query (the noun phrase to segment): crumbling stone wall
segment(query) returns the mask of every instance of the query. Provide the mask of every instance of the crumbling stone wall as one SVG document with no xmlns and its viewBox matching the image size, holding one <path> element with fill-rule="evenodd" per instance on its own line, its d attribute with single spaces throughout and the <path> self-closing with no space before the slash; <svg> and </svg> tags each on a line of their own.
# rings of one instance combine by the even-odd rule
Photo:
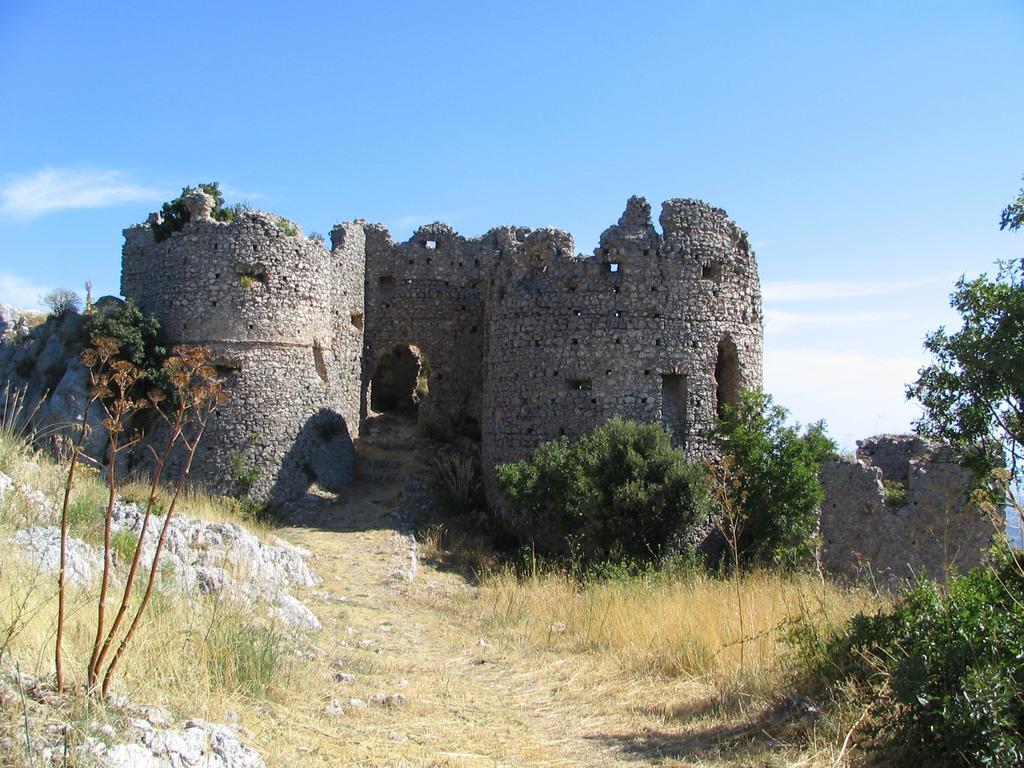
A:
<svg viewBox="0 0 1024 768">
<path fill-rule="evenodd" d="M 974 566 L 1000 530 L 997 522 L 975 509 L 967 498 L 973 482 L 972 472 L 959 464 L 953 448 L 911 435 L 880 435 L 859 441 L 855 459 L 827 464 L 821 473 L 825 496 L 820 521 L 822 566 L 831 574 L 852 579 L 870 577 L 884 584 L 897 584 L 920 574 L 942 580 L 950 568 L 964 569 Z M 906 488 L 906 501 L 898 506 L 887 504 L 882 480 L 896 481 Z"/>
<path fill-rule="evenodd" d="M 673 431 L 675 441 L 694 457 L 709 456 L 712 449 L 702 434 L 711 427 L 721 403 L 734 403 L 741 388 L 760 389 L 762 378 L 762 322 L 760 289 L 755 257 L 744 234 L 721 210 L 695 200 L 671 200 L 662 205 L 662 235 L 655 230 L 647 200 L 633 197 L 617 225 L 604 232 L 594 256 L 575 256 L 571 236 L 556 229 L 529 232 L 499 267 L 489 291 L 483 413 L 483 467 L 527 457 L 538 443 L 564 435 L 572 439 L 598 426 L 613 415 L 644 421 L 660 421 Z M 493 478 L 486 478 L 493 494 Z"/>
<path fill-rule="evenodd" d="M 189 200 L 192 221 L 162 242 L 155 242 L 151 222 L 125 229 L 121 285 L 124 296 L 135 298 L 144 310 L 157 315 L 170 342 L 209 345 L 232 398 L 214 414 L 192 470 L 205 486 L 228 494 L 239 490 L 231 469 L 233 453 L 259 472 L 251 491 L 255 496 L 285 499 L 301 494 L 313 483 L 336 491 L 351 481 L 354 471 L 353 439 L 357 430 L 362 331 L 352 330 L 351 315 L 362 312 L 362 247 L 359 228 L 342 227 L 331 234 L 336 247 L 330 251 L 277 217 L 258 211 L 244 212 L 228 224 L 209 218 L 209 199 Z"/>
</svg>

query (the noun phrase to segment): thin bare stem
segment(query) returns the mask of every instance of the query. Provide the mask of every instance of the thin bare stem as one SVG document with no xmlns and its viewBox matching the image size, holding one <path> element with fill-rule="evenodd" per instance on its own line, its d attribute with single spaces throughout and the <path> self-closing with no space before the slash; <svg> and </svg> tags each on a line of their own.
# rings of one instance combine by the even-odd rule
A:
<svg viewBox="0 0 1024 768">
<path fill-rule="evenodd" d="M 152 473 L 148 497 L 142 524 L 129 570 L 118 611 L 107 633 L 95 663 L 95 670 L 99 671 L 127 612 L 145 540 L 155 504 L 162 472 L 174 446 L 180 436 L 186 413 L 185 403 L 183 401 L 179 406 L 164 449 L 158 457 Z"/>
<path fill-rule="evenodd" d="M 64 691 L 62 645 L 65 616 L 65 608 L 67 549 L 70 501 L 74 482 L 75 471 L 83 442 L 88 429 L 88 417 L 91 407 L 95 401 L 94 396 L 87 403 L 83 412 L 81 428 L 72 448 L 67 479 L 65 485 L 61 516 L 60 551 L 60 562 L 58 574 L 58 612 L 55 645 L 55 660 L 56 686 L 58 691 Z"/>
<path fill-rule="evenodd" d="M 187 458 L 182 472 L 175 487 L 175 491 L 165 517 L 157 543 L 144 594 L 130 625 L 109 664 L 103 679 L 101 695 L 107 695 L 113 674 L 138 626 L 152 596 L 161 555 L 172 518 L 178 501 L 188 479 L 193 459 L 206 424 L 206 419 L 202 418 L 196 437 L 191 443 L 182 437 L 188 447 Z"/>
</svg>

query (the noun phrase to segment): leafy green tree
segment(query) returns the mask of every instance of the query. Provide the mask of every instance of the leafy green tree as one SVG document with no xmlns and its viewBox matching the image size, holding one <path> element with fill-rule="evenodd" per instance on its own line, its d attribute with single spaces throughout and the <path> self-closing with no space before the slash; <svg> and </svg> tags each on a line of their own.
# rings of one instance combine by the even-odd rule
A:
<svg viewBox="0 0 1024 768">
<path fill-rule="evenodd" d="M 973 280 L 960 277 L 951 298 L 951 306 L 960 313 L 962 328 L 952 333 L 942 327 L 927 336 L 924 345 L 935 361 L 920 370 L 918 380 L 907 388 L 907 396 L 921 402 L 925 414 L 914 424 L 919 432 L 947 441 L 966 451 L 980 447 L 981 469 L 990 469 L 1008 459 L 1015 477 L 1024 451 L 1024 259 L 1000 263 L 994 280 L 984 274 Z M 1014 202 L 1003 211 L 1000 227 L 1012 231 L 1024 227 L 1024 193 L 1023 189 Z"/>
<path fill-rule="evenodd" d="M 687 462 L 681 452 L 671 447 L 669 434 L 658 424 L 643 424 L 614 418 L 571 445 L 566 438 L 541 444 L 530 459 L 497 467 L 497 481 L 523 525 L 551 548 L 571 551 L 588 565 L 609 560 L 632 560 L 638 562 L 653 561 L 684 540 L 697 524 L 707 519 L 710 508 L 709 484 L 704 467 Z"/>
<path fill-rule="evenodd" d="M 1001 213 L 1000 230 L 1007 229 L 1014 231 L 1024 226 L 1024 188 L 1022 188 L 1013 202 L 1012 201 Z"/>
<path fill-rule="evenodd" d="M 814 527 L 817 510 L 824 498 L 819 476 L 823 464 L 835 456 L 837 445 L 826 435 L 824 421 L 812 423 L 801 435 L 799 425 L 787 425 L 787 409 L 773 403 L 770 396 L 759 392 L 743 391 L 736 406 L 725 406 L 714 433 L 717 444 L 727 462 L 733 480 L 718 490 L 728 508 L 736 511 L 732 522 L 737 548 L 736 556 L 741 565 L 786 566 L 797 563 L 809 554 L 808 539 Z"/>
</svg>

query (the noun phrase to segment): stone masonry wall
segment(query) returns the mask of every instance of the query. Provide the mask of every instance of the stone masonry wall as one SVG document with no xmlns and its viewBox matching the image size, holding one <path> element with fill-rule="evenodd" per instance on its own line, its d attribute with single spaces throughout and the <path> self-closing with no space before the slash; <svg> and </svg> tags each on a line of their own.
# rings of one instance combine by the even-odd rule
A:
<svg viewBox="0 0 1024 768">
<path fill-rule="evenodd" d="M 239 490 L 231 469 L 231 454 L 241 454 L 246 464 L 259 470 L 252 495 L 280 499 L 298 496 L 315 482 L 328 489 L 337 490 L 351 481 L 354 471 L 353 437 L 358 427 L 358 388 L 362 334 L 355 331 L 338 332 L 340 315 L 362 311 L 360 244 L 338 234 L 335 251 L 327 251 L 320 242 L 306 238 L 278 217 L 260 212 L 245 212 L 228 224 L 209 219 L 207 201 L 199 200 L 188 225 L 158 244 L 148 223 L 126 229 L 122 268 L 122 293 L 159 318 L 170 343 L 206 344 L 214 351 L 214 363 L 224 377 L 232 399 L 214 414 L 192 472 L 210 489 L 228 493 Z"/>
<path fill-rule="evenodd" d="M 366 254 L 366 351 L 363 387 L 364 416 L 369 405 L 371 381 L 382 359 L 399 346 L 416 346 L 425 359 L 429 393 L 419 404 L 419 426 L 432 434 L 448 438 L 459 435 L 480 436 L 486 284 L 498 261 L 527 230 L 510 228 L 495 229 L 480 238 L 464 238 L 446 224 L 437 223 L 419 228 L 406 243 L 394 243 L 382 224 L 365 224 Z"/>
<path fill-rule="evenodd" d="M 740 388 L 760 389 L 762 377 L 762 327 L 760 290 L 755 257 L 743 232 L 720 210 L 694 200 L 669 200 L 661 214 L 662 236 L 655 231 L 647 201 L 632 197 L 619 223 L 606 231 L 594 256 L 574 256 L 571 237 L 557 229 L 531 232 L 509 258 L 500 264 L 489 295 L 483 412 L 483 465 L 488 471 L 487 483 L 493 495 L 492 466 L 528 456 L 538 443 L 564 435 L 572 439 L 600 425 L 612 415 L 643 421 L 660 421 L 673 431 L 675 442 L 696 458 L 710 455 L 711 449 L 701 435 L 712 424 L 720 402 L 735 402 Z"/>
<path fill-rule="evenodd" d="M 831 574 L 851 579 L 870 577 L 880 583 L 895 585 L 913 578 L 916 573 L 943 580 L 950 567 L 963 570 L 976 565 L 999 531 L 999 525 L 970 505 L 967 496 L 972 484 L 972 472 L 959 464 L 952 448 L 911 435 L 879 435 L 859 442 L 855 460 L 829 463 L 821 471 L 825 496 L 820 521 L 822 566 Z M 886 505 L 882 479 L 897 481 L 907 489 L 906 502 L 898 506 Z"/>
</svg>

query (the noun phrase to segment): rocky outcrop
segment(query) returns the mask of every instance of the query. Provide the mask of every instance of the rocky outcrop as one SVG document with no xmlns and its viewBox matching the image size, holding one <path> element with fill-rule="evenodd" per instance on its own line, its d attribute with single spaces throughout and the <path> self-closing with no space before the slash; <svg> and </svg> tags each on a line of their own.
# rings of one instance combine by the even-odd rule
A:
<svg viewBox="0 0 1024 768">
<path fill-rule="evenodd" d="M 79 357 L 86 341 L 83 315 L 70 311 L 60 317 L 51 316 L 46 321 L 20 336 L 0 342 L 0 391 L 7 390 L 8 396 L 0 402 L 0 409 L 11 402 L 13 393 L 18 393 L 21 410 L 19 417 L 24 425 L 26 433 L 31 432 L 44 439 L 59 433 L 69 435 L 82 425 L 89 391 L 89 374 Z M 88 456 L 101 463 L 105 458 L 107 449 L 107 434 L 102 425 L 102 415 L 99 408 L 93 408 L 88 416 L 88 431 L 82 447 Z M 120 302 L 111 296 L 101 300 L 111 304 Z"/>
<path fill-rule="evenodd" d="M 288 588 L 311 586 L 318 582 L 306 563 L 309 553 L 275 537 L 273 544 L 264 543 L 242 526 L 232 523 L 212 523 L 184 514 L 175 514 L 170 523 L 161 560 L 161 568 L 168 567 L 170 577 L 182 592 L 201 595 L 220 594 L 249 606 L 264 605 L 272 616 L 289 626 L 312 630 L 320 629 L 320 622 L 312 611 L 290 593 Z M 58 526 L 35 526 L 17 531 L 12 540 L 19 552 L 44 570 L 58 571 L 60 559 L 60 532 Z M 102 550 L 73 536 L 68 539 L 67 576 L 70 584 L 88 586 L 102 569 Z M 112 519 L 112 532 L 127 531 L 137 536 L 141 529 L 143 516 L 136 504 L 119 499 L 115 503 Z M 0 500 L 6 493 L 17 492 L 51 518 L 56 514 L 56 507 L 44 495 L 24 485 L 15 484 L 0 472 Z M 142 565 L 147 571 L 153 559 L 163 517 L 153 516 L 143 548 Z M 115 556 L 115 565 L 122 574 L 127 565 Z"/>
<path fill-rule="evenodd" d="M 121 696 L 111 696 L 107 703 L 119 727 L 88 719 L 75 723 L 74 729 L 81 737 L 80 745 L 69 750 L 61 720 L 66 715 L 61 708 L 63 700 L 47 682 L 24 673 L 0 674 L 0 713 L 9 708 L 16 712 L 19 723 L 17 740 L 9 737 L 0 739 L 0 764 L 21 765 L 18 756 L 28 756 L 27 766 L 63 766 L 69 763 L 110 768 L 264 768 L 265 762 L 258 752 L 241 742 L 238 724 L 217 724 L 194 718 L 177 725 L 172 714 L 162 707 L 135 704 Z"/>
</svg>

